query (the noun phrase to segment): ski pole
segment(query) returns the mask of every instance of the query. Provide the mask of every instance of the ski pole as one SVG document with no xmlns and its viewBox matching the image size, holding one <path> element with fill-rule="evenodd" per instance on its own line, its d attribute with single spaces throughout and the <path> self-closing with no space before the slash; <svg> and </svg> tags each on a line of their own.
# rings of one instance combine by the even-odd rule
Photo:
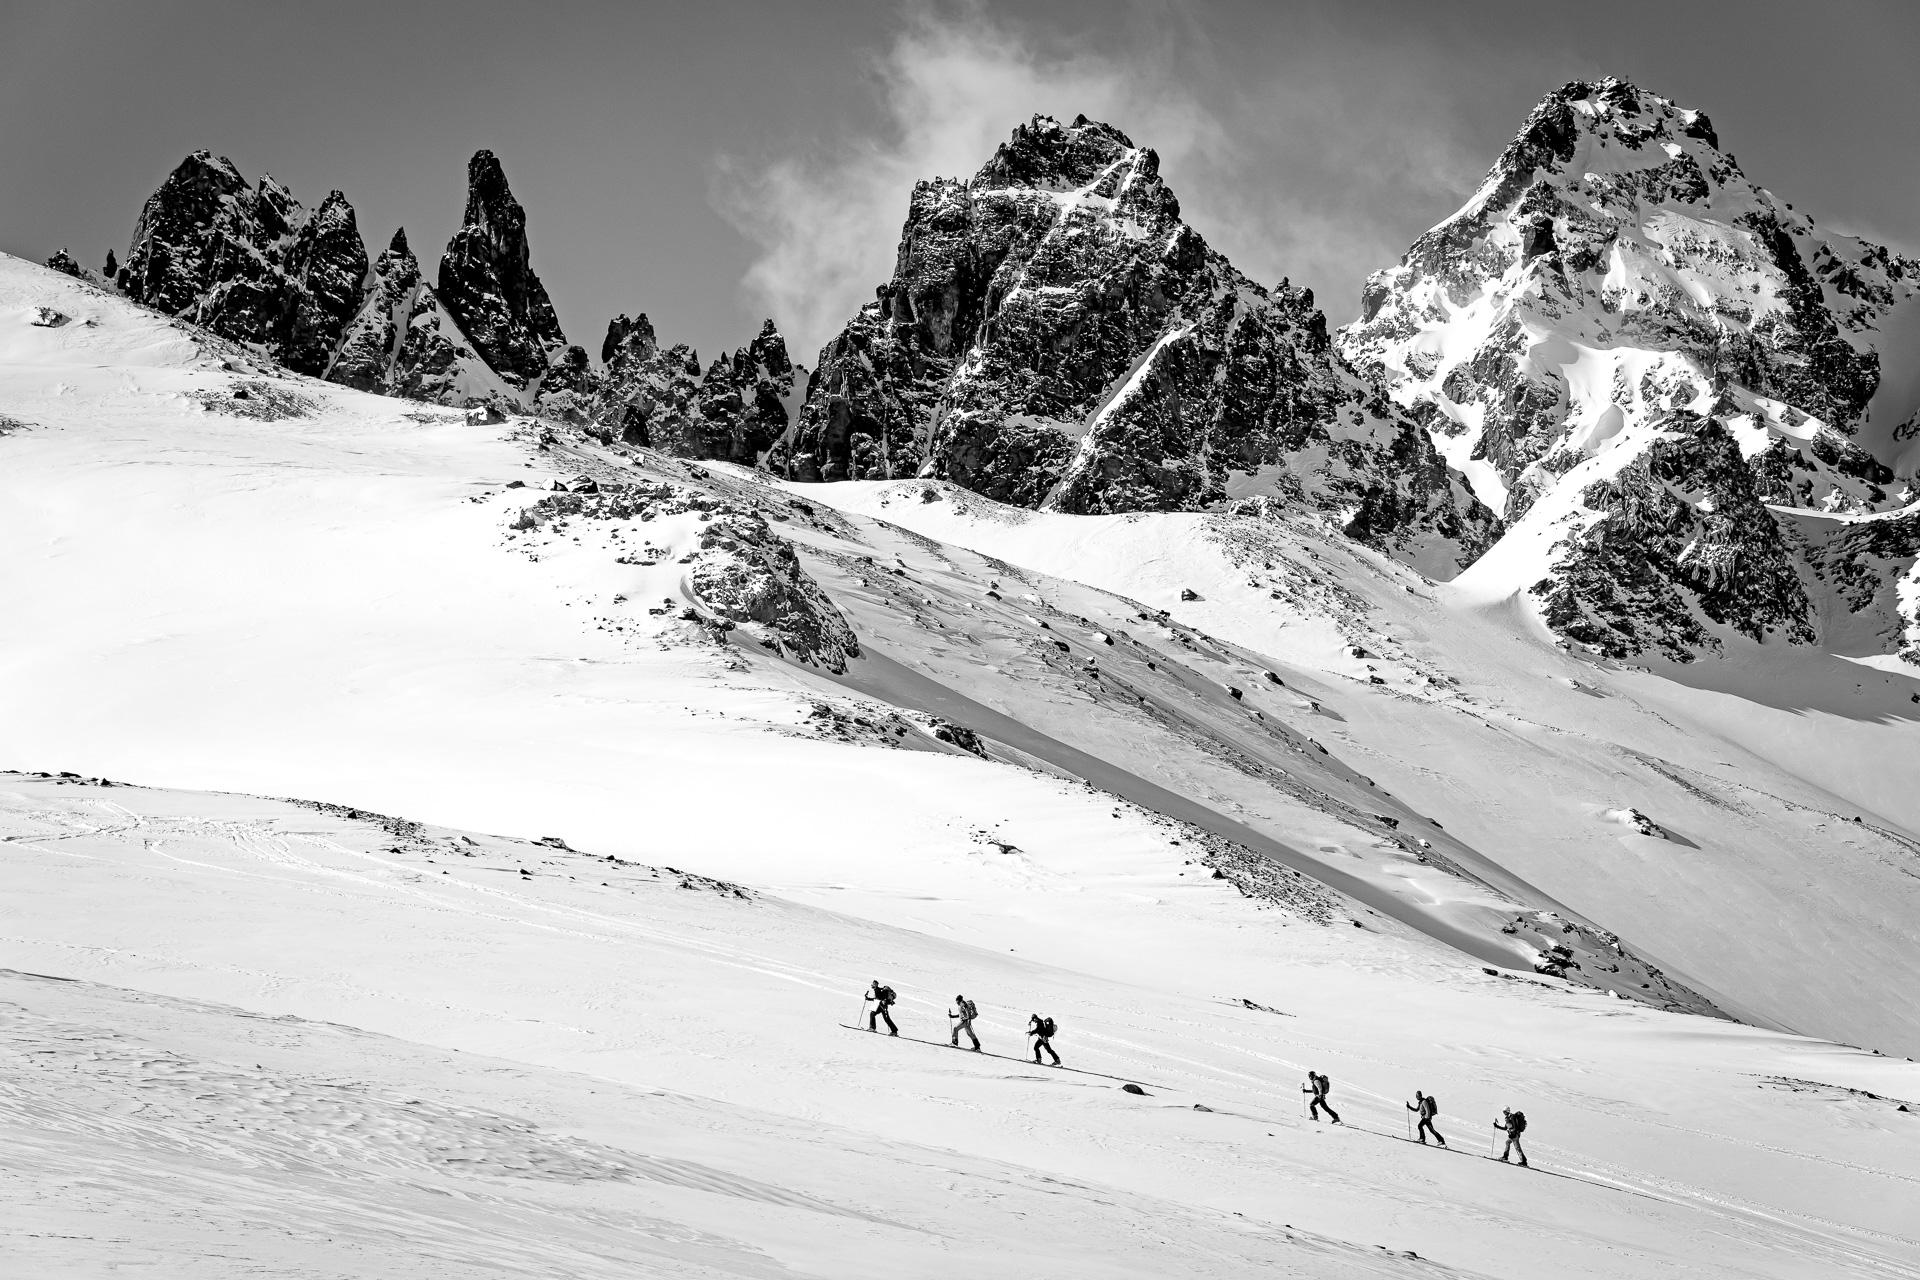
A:
<svg viewBox="0 0 1920 1280">
<path fill-rule="evenodd" d="M 864 1020 L 867 1005 L 871 997 L 864 993 L 861 999 L 859 1011 L 856 1015 L 855 1029 L 858 1029 L 860 1021 Z"/>
<path fill-rule="evenodd" d="M 1411 1112 L 1406 1112 L 1405 1117 L 1408 1141 L 1411 1141 L 1413 1136 L 1412 1129 L 1412 1123 Z"/>
</svg>

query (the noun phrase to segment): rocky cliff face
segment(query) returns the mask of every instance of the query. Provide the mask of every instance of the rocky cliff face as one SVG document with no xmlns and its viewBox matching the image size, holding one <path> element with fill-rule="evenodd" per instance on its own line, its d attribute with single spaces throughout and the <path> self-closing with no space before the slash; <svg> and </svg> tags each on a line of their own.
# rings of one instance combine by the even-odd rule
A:
<svg viewBox="0 0 1920 1280">
<path fill-rule="evenodd" d="M 164 312 L 192 320 L 231 340 L 251 344 L 298 373 L 319 374 L 326 368 L 342 332 L 357 311 L 368 264 L 351 205 L 335 190 L 311 214 L 269 176 L 251 187 L 230 161 L 198 150 L 181 163 L 143 207 L 128 255 L 115 280 L 126 295 Z"/>
<path fill-rule="evenodd" d="M 1920 351 L 1883 350 L 1895 315 L 1915 300 L 1920 264 L 1862 240 L 1828 233 L 1747 178 L 1705 117 L 1616 79 L 1569 84 L 1541 102 L 1470 202 L 1365 285 L 1362 318 L 1337 336 L 1340 349 L 1423 421 L 1440 451 L 1468 476 L 1480 498 L 1549 549 L 1527 572 L 1546 621 L 1564 634 L 1616 657 L 1651 650 L 1682 658 L 1715 645 L 1728 630 L 1755 638 L 1815 639 L 1807 568 L 1771 509 L 1779 506 L 1852 516 L 1900 506 L 1913 496 L 1896 472 L 1898 423 L 1873 423 L 1884 360 L 1920 360 Z"/>
<path fill-rule="evenodd" d="M 662 348 L 645 314 L 633 320 L 623 315 L 611 322 L 600 354 L 606 373 L 594 386 L 593 419 L 624 439 L 682 457 L 726 460 L 750 466 L 757 464 L 790 424 L 783 398 L 793 393 L 794 371 L 783 339 L 771 319 L 752 342 L 702 369 L 697 352 L 683 344 Z"/>
<path fill-rule="evenodd" d="M 438 267 L 438 297 L 483 361 L 515 388 L 537 387 L 556 359 L 564 359 L 568 345 L 546 291 L 531 265 L 525 213 L 511 191 L 499 162 L 491 151 L 481 150 L 469 162 L 469 194 L 462 226 L 449 241 Z"/>
<path fill-rule="evenodd" d="M 1181 219 L 1178 202 L 1159 176 L 1157 156 L 1109 126 L 1079 118 L 1067 126 L 1043 115 L 1020 127 L 973 179 L 921 182 L 914 190 L 893 277 L 820 355 L 796 429 L 769 461 L 800 480 L 938 475 L 1004 502 L 1079 512 L 1208 509 L 1243 499 L 1327 510 L 1358 535 L 1405 552 L 1446 577 L 1481 549 L 1496 524 L 1446 469 L 1424 432 L 1336 354 L 1310 294 L 1284 284 L 1271 291 L 1245 278 Z"/>
</svg>

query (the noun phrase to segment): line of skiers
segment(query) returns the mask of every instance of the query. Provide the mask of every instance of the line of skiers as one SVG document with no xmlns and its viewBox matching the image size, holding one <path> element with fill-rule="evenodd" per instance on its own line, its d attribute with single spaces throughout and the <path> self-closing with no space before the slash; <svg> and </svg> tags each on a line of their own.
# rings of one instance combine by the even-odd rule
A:
<svg viewBox="0 0 1920 1280">
<path fill-rule="evenodd" d="M 1417 1140 L 1425 1146 L 1429 1134 L 1442 1148 L 1448 1145 L 1433 1123 L 1439 1113 L 1436 1097 L 1416 1089 L 1415 1100 L 1405 1104 L 1411 1120 L 1417 1116 Z M 871 1002 L 867 1030 L 877 1032 L 879 1021 L 885 1021 L 891 1035 L 898 1036 L 898 1029 L 888 1012 L 898 999 L 893 989 L 876 978 L 863 998 L 863 1009 Z M 1310 1070 L 1300 1092 L 1310 1095 L 1306 1115 L 1317 1122 L 1323 1109 L 1334 1125 L 1343 1123 L 1330 1103 L 1331 1081 L 1327 1075 Z M 1505 1163 L 1515 1154 L 1521 1167 L 1530 1167 L 1520 1140 L 1528 1124 L 1524 1113 L 1506 1108 L 1493 1127 L 1506 1134 L 1506 1148 L 1498 1158 Z M 955 995 L 956 1009 L 949 1011 L 952 1047 L 958 1048 L 960 1035 L 966 1033 L 973 1052 L 982 1052 L 982 1045 L 972 1026 L 979 1013 L 975 1003 L 963 995 Z M 1035 1064 L 1040 1064 L 1042 1050 L 1051 1056 L 1054 1067 L 1062 1064 L 1050 1041 L 1058 1029 L 1053 1019 L 1037 1013 L 1030 1016 L 1027 1034 L 1032 1040 Z"/>
<path fill-rule="evenodd" d="M 1429 1134 L 1442 1147 L 1449 1145 L 1433 1123 L 1439 1112 L 1436 1097 L 1416 1089 L 1414 1101 L 1404 1104 L 1411 1120 L 1417 1116 L 1418 1126 L 1409 1134 L 1425 1146 Z M 1520 1167 L 1530 1167 L 1520 1140 L 1528 1123 L 1523 1112 L 1507 1108 L 1494 1123 L 1494 1128 L 1506 1134 L 1506 1148 L 1498 1158 L 1503 1162 L 1509 1162 L 1511 1156 L 1517 1155 Z M 1312 1095 L 1307 1110 L 1308 1117 L 1317 1122 L 1322 1108 L 1335 1125 L 1343 1122 L 1328 1100 L 1331 1089 L 1331 1079 L 1324 1074 L 1309 1070 L 1307 1083 L 1301 1086 L 1302 1093 Z"/>
<path fill-rule="evenodd" d="M 869 1002 L 873 1006 L 867 1017 L 869 1032 L 877 1032 L 879 1022 L 885 1021 L 891 1035 L 898 1036 L 898 1029 L 890 1015 L 890 1009 L 898 999 L 893 989 L 876 978 L 863 999 L 863 1010 Z M 955 996 L 956 1008 L 948 1013 L 951 1027 L 950 1045 L 958 1048 L 960 1035 L 964 1032 L 970 1041 L 973 1052 L 982 1052 L 982 1045 L 972 1025 L 979 1012 L 976 1003 L 961 994 Z M 1050 1056 L 1052 1065 L 1061 1066 L 1061 1059 L 1050 1043 L 1057 1032 L 1057 1025 L 1052 1017 L 1036 1013 L 1030 1016 L 1027 1035 L 1031 1039 L 1035 1064 L 1040 1064 L 1042 1051 Z"/>
</svg>

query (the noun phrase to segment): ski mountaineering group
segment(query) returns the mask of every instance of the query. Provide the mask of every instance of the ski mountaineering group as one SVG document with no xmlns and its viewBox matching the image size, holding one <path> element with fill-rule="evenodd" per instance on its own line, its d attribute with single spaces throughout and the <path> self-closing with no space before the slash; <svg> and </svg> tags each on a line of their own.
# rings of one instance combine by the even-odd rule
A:
<svg viewBox="0 0 1920 1280">
<path fill-rule="evenodd" d="M 868 1032 L 877 1032 L 880 1021 L 886 1023 L 890 1037 L 900 1035 L 890 1011 L 899 998 L 894 990 L 876 978 L 863 996 L 862 1007 Z M 1414 1101 L 1404 1104 L 1409 1115 L 1410 1137 L 1416 1136 L 1411 1126 L 1414 1118 L 1418 1118 L 1417 1141 L 1426 1146 L 1429 1134 L 1443 1148 L 1449 1146 L 1434 1124 L 1439 1112 L 1435 1096 L 1416 1089 Z M 1506 1136 L 1506 1146 L 1498 1158 L 1502 1163 L 1517 1155 L 1519 1167 L 1530 1167 L 1520 1139 L 1528 1124 L 1524 1113 L 1508 1108 L 1492 1125 Z M 949 1011 L 951 1047 L 958 1048 L 962 1032 L 968 1037 L 973 1053 L 984 1051 L 972 1025 L 979 1014 L 977 1004 L 963 995 L 955 995 L 956 1008 Z M 1307 1116 L 1317 1122 L 1323 1109 L 1333 1124 L 1344 1124 L 1328 1100 L 1332 1087 L 1330 1077 L 1310 1069 L 1301 1094 L 1311 1096 L 1307 1106 Z M 1032 1040 L 1034 1064 L 1042 1064 L 1042 1050 L 1051 1056 L 1053 1067 L 1063 1065 L 1051 1042 L 1058 1028 L 1053 1018 L 1037 1013 L 1031 1015 L 1026 1034 Z"/>
</svg>

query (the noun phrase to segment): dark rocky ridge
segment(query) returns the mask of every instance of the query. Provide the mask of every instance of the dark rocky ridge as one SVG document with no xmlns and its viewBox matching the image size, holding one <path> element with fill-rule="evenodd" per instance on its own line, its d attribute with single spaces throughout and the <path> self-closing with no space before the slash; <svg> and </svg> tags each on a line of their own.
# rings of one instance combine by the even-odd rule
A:
<svg viewBox="0 0 1920 1280">
<path fill-rule="evenodd" d="M 187 158 L 145 204 L 118 288 L 135 300 L 193 321 L 230 340 L 254 345 L 290 369 L 377 394 L 458 406 L 485 404 L 586 424 L 684 456 L 755 463 L 787 428 L 794 369 L 772 320 L 747 345 L 702 371 L 690 347 L 660 349 L 645 318 L 615 320 L 598 369 L 583 348 L 568 345 L 545 287 L 533 269 L 524 209 L 514 197 L 497 157 L 484 149 L 471 157 L 465 217 L 438 265 L 438 287 L 429 282 L 401 229 L 370 265 L 349 203 L 336 190 L 310 215 L 270 177 L 251 188 L 230 162 L 200 150 Z M 83 279 L 99 280 L 62 249 L 47 265 Z"/>
<path fill-rule="evenodd" d="M 324 371 L 341 333 L 357 309 L 368 264 L 351 205 L 335 190 L 310 214 L 270 176 L 250 187 L 230 161 L 203 150 L 187 156 L 143 207 L 125 263 L 115 283 L 128 296 L 165 313 L 189 319 L 235 341 L 255 345 L 292 370 L 316 375 Z"/>
<path fill-rule="evenodd" d="M 1067 126 L 1042 115 L 1020 127 L 973 179 L 923 181 L 914 188 L 892 278 L 822 352 L 794 433 L 774 449 L 768 465 L 804 481 L 934 475 L 1011 504 L 1079 512 L 1207 509 L 1245 498 L 1336 513 L 1355 535 L 1421 558 L 1445 577 L 1485 547 L 1497 524 L 1446 469 L 1423 432 L 1335 353 L 1309 293 L 1285 285 L 1272 292 L 1242 276 L 1181 219 L 1178 201 L 1159 176 L 1157 156 L 1110 126 L 1078 118 Z"/>
</svg>

